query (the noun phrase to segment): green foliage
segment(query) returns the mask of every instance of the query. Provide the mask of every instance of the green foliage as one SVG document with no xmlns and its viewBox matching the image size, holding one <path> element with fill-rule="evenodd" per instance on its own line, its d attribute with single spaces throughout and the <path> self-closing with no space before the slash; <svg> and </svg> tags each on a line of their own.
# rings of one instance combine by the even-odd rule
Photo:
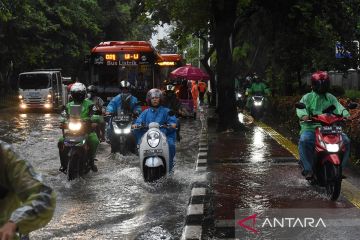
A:
<svg viewBox="0 0 360 240">
<path fill-rule="evenodd" d="M 360 99 L 360 91 L 356 90 L 346 90 L 344 96 L 351 99 Z"/>
</svg>

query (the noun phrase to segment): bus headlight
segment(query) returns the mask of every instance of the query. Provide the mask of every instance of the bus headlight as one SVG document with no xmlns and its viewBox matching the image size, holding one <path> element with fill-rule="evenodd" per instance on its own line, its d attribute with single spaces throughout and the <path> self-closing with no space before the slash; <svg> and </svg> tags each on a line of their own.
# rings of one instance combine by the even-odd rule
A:
<svg viewBox="0 0 360 240">
<path fill-rule="evenodd" d="M 45 102 L 44 107 L 48 109 L 51 108 L 51 104 L 47 103 L 46 104 Z"/>
<path fill-rule="evenodd" d="M 21 105 L 20 103 L 20 108 L 25 109 L 27 108 L 26 104 L 22 103 Z"/>
<path fill-rule="evenodd" d="M 47 97 L 49 99 L 53 96 L 50 94 L 48 94 Z"/>
<path fill-rule="evenodd" d="M 17 96 L 20 98 L 18 99 L 23 99 L 23 96 L 21 95 Z"/>
<path fill-rule="evenodd" d="M 82 125 L 82 123 L 80 122 L 69 122 L 68 128 L 70 129 L 68 130 L 75 131 L 79 131 L 81 129 Z"/>
<path fill-rule="evenodd" d="M 150 131 L 147 135 L 147 141 L 150 147 L 155 148 L 157 147 L 160 141 L 160 136 L 159 132 L 155 131 Z"/>
</svg>

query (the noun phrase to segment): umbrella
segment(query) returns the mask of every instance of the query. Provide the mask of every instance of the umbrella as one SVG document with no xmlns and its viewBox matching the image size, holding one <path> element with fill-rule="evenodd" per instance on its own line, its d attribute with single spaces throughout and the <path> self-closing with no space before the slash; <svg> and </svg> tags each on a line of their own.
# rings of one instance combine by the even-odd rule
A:
<svg viewBox="0 0 360 240">
<path fill-rule="evenodd" d="M 185 78 L 188 80 L 198 80 L 196 81 L 203 80 L 209 80 L 209 75 L 201 69 L 190 65 L 186 65 L 178 68 L 174 70 L 170 73 L 170 77 L 173 78 Z"/>
</svg>

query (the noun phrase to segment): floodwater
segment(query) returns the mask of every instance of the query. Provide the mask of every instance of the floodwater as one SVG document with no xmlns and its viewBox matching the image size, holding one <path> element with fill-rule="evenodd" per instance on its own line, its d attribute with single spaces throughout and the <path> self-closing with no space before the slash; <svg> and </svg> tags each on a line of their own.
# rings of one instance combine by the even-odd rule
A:
<svg viewBox="0 0 360 240">
<path fill-rule="evenodd" d="M 95 173 L 91 172 L 82 178 L 68 182 L 65 175 L 59 172 L 59 159 L 57 147 L 57 142 L 61 135 L 61 131 L 58 126 L 59 115 L 51 113 L 19 113 L 12 111 L 1 111 L 0 116 L 0 139 L 12 143 L 15 150 L 22 157 L 30 161 L 37 171 L 42 174 L 44 181 L 56 191 L 57 197 L 57 205 L 53 219 L 46 227 L 31 233 L 32 239 L 153 239 L 179 239 L 185 222 L 186 211 L 191 189 L 191 183 L 205 177 L 195 172 L 195 162 L 198 149 L 198 132 L 201 128 L 200 120 L 183 120 L 181 130 L 182 140 L 177 145 L 176 164 L 174 174 L 156 185 L 144 183 L 139 167 L 137 155 L 124 156 L 110 153 L 110 146 L 106 143 L 100 143 L 97 155 L 97 164 L 99 172 Z"/>
</svg>

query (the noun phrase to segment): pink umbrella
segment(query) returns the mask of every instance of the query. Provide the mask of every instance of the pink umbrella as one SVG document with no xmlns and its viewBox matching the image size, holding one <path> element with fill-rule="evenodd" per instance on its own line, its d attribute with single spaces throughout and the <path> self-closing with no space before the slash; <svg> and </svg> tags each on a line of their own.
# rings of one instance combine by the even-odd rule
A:
<svg viewBox="0 0 360 240">
<path fill-rule="evenodd" d="M 174 70 L 170 73 L 170 77 L 173 78 L 185 78 L 188 80 L 197 80 L 195 81 L 204 80 L 209 80 L 209 75 L 201 69 L 190 65 L 185 65 L 187 66 L 180 67 Z"/>
</svg>

